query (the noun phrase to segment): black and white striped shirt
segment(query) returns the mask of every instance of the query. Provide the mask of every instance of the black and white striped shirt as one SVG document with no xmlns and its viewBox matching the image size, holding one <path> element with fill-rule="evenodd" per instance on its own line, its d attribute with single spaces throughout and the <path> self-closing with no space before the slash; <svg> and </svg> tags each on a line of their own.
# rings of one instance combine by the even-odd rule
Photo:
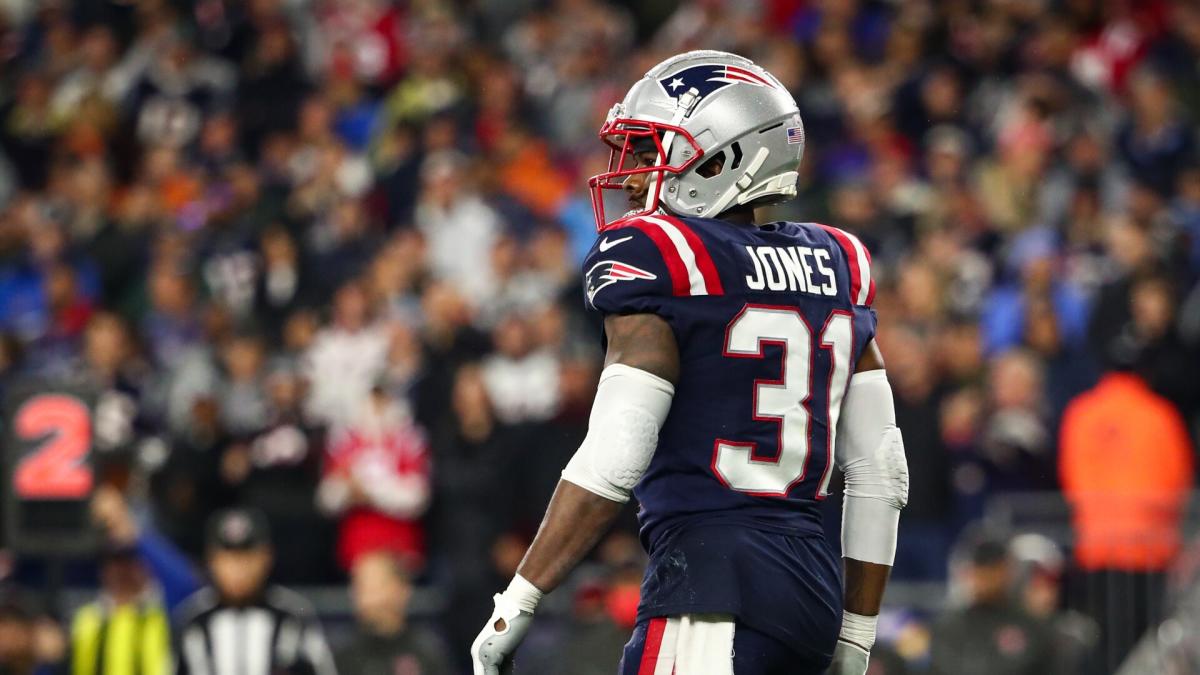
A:
<svg viewBox="0 0 1200 675">
<path fill-rule="evenodd" d="M 206 587 L 187 600 L 179 609 L 176 642 L 176 675 L 336 675 L 333 659 L 314 611 L 306 600 L 294 592 L 273 586 L 268 588 L 257 602 L 238 606 L 223 605 L 214 589 Z"/>
</svg>

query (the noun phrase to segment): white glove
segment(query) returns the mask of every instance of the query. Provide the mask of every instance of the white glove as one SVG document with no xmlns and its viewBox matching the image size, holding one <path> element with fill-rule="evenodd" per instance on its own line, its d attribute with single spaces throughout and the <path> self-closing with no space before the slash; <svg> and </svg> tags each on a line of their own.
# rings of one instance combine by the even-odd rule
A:
<svg viewBox="0 0 1200 675">
<path fill-rule="evenodd" d="M 827 671 L 827 675 L 865 675 L 869 660 L 869 652 L 855 645 L 839 640 L 836 645 L 832 662 Z"/>
<path fill-rule="evenodd" d="M 494 596 L 495 609 L 488 621 L 471 646 L 471 661 L 474 675 L 499 675 L 512 672 L 512 656 L 529 629 L 535 607 L 543 594 L 525 579 L 517 575 L 505 592 Z"/>
<path fill-rule="evenodd" d="M 878 616 L 866 616 L 844 611 L 842 625 L 831 663 L 826 675 L 865 675 L 869 662 L 870 650 L 875 641 Z"/>
</svg>

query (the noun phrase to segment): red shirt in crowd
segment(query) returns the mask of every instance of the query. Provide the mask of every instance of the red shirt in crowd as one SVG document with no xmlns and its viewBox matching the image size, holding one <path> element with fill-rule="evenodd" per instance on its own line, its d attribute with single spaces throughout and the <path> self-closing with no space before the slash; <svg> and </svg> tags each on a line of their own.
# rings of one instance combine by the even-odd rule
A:
<svg viewBox="0 0 1200 675">
<path fill-rule="evenodd" d="M 327 446 L 322 480 L 318 490 L 318 502 L 327 513 L 340 515 L 337 555 L 340 564 L 348 570 L 362 554 L 382 549 L 390 551 L 415 566 L 420 566 L 425 554 L 424 532 L 420 519 L 429 503 L 431 466 L 425 435 L 400 404 L 383 400 L 376 394 L 355 421 L 333 427 Z"/>
</svg>

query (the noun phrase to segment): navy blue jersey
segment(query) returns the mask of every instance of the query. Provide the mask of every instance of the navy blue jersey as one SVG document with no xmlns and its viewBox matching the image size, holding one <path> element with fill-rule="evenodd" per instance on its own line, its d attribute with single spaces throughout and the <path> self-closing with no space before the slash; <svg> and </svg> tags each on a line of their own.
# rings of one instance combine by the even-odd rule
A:
<svg viewBox="0 0 1200 675">
<path fill-rule="evenodd" d="M 827 492 L 833 466 L 834 437 L 842 399 L 858 358 L 876 332 L 869 254 L 850 233 L 820 224 L 783 222 L 743 226 L 712 219 L 647 216 L 620 222 L 604 230 L 584 262 L 586 303 L 603 314 L 654 313 L 669 322 L 680 353 L 680 373 L 673 402 L 650 467 L 634 492 L 640 504 L 641 539 L 652 557 L 642 598 L 642 617 L 692 612 L 730 612 L 785 641 L 799 635 L 807 620 L 786 607 L 791 601 L 822 604 L 821 616 L 834 611 L 832 639 L 840 619 L 840 567 L 832 555 L 816 560 L 788 552 L 805 548 L 786 538 L 823 536 L 818 505 Z M 785 569 L 796 565 L 820 567 L 807 572 Z M 777 569 L 774 586 L 768 574 Z"/>
</svg>

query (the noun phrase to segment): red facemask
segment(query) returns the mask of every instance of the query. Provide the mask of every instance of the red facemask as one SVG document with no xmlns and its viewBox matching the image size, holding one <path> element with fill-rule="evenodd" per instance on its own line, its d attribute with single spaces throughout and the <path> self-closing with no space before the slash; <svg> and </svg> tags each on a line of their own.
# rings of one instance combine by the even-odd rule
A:
<svg viewBox="0 0 1200 675">
<path fill-rule="evenodd" d="M 680 174 L 701 159 L 703 151 L 689 132 L 681 127 L 665 123 L 645 121 L 627 118 L 615 118 L 606 122 L 599 133 L 601 140 L 611 148 L 608 170 L 589 179 L 593 207 L 598 231 L 602 231 L 616 222 L 625 218 L 648 215 L 657 210 L 664 177 L 667 173 Z M 624 186 L 625 178 L 637 174 L 653 174 L 650 198 L 640 210 L 629 210 L 627 193 Z M 673 133 L 672 145 L 681 142 L 691 145 L 691 152 L 683 151 L 684 161 L 676 165 L 667 165 L 667 151 L 663 145 L 664 134 Z M 656 159 L 652 165 L 638 166 L 636 156 L 640 151 L 656 151 Z M 621 216 L 611 217 L 606 214 L 620 212 Z"/>
</svg>

